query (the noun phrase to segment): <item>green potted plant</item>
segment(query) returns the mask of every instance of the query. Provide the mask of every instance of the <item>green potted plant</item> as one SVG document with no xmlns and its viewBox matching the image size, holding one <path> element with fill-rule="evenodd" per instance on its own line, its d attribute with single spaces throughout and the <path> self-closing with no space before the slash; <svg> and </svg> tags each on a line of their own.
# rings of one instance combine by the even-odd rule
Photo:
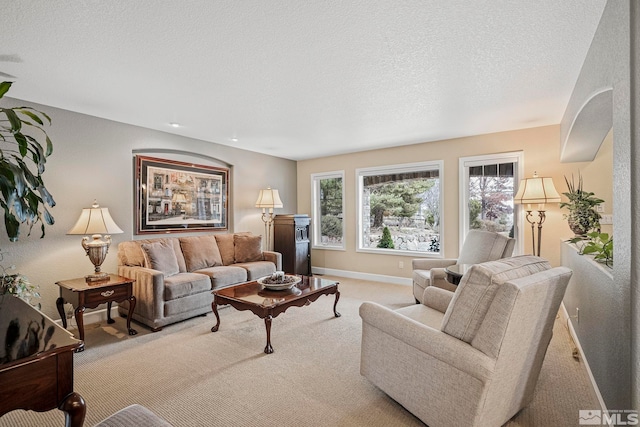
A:
<svg viewBox="0 0 640 427">
<path fill-rule="evenodd" d="M 613 237 L 606 233 L 592 232 L 587 234 L 588 240 L 585 241 L 582 237 L 576 237 L 568 241 L 577 245 L 578 245 L 580 255 L 593 255 L 595 260 L 603 263 L 609 267 L 613 268 Z"/>
<path fill-rule="evenodd" d="M 52 122 L 47 114 L 29 107 L 16 107 L 14 108 L 0 108 L 0 205 L 4 211 L 5 228 L 10 241 L 18 241 L 21 224 L 27 223 L 29 227 L 29 234 L 36 223 L 41 222 L 41 237 L 45 236 L 45 224 L 53 225 L 54 219 L 45 206 L 55 207 L 55 201 L 45 186 L 42 178 L 47 157 L 52 154 L 52 143 L 43 126 Z M 1 82 L 0 87 L 0 99 L 11 88 L 12 82 Z M 40 143 L 38 137 L 45 142 Z"/>
<path fill-rule="evenodd" d="M 568 192 L 561 193 L 568 198 L 568 202 L 560 202 L 560 208 L 565 208 L 569 210 L 568 214 L 563 215 L 563 218 L 567 219 L 569 226 L 574 233 L 576 237 L 584 237 L 592 230 L 600 230 L 600 215 L 596 210 L 596 206 L 604 202 L 604 200 L 597 198 L 594 193 L 583 190 L 583 183 L 582 176 L 579 174 L 578 185 L 575 184 L 573 175 L 570 183 L 565 175 L 565 181 L 567 185 Z"/>
</svg>

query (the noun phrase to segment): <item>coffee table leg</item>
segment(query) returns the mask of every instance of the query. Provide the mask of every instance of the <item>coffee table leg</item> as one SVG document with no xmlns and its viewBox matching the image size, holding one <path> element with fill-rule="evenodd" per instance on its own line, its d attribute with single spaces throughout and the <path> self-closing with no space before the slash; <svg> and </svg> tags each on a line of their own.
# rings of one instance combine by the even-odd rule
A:
<svg viewBox="0 0 640 427">
<path fill-rule="evenodd" d="M 215 332 L 218 331 L 220 323 L 220 318 L 217 309 L 217 304 L 214 296 L 214 300 L 212 303 L 212 310 L 216 318 L 216 324 L 211 328 L 211 332 Z"/>
<path fill-rule="evenodd" d="M 270 354 L 274 352 L 272 345 L 271 347 L 270 335 L 272 319 L 272 318 L 271 314 L 264 318 L 265 323 L 267 339 L 267 343 L 266 346 L 263 353 Z"/>
<path fill-rule="evenodd" d="M 337 304 L 340 296 L 340 293 L 337 289 L 336 292 L 335 300 L 334 304 L 333 309 L 335 317 L 340 317 L 341 315 L 340 313 L 336 311 Z"/>
</svg>

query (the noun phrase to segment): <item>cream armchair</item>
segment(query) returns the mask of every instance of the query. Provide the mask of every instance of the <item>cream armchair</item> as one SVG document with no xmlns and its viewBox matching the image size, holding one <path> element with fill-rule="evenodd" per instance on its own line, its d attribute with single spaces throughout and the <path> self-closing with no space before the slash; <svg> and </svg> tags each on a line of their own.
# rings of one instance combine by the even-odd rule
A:
<svg viewBox="0 0 640 427">
<path fill-rule="evenodd" d="M 551 268 L 547 261 L 533 256 L 522 256 L 474 265 L 463 278 L 455 293 L 436 287 L 427 287 L 424 302 L 394 311 L 374 303 L 366 302 L 359 307 L 362 323 L 361 374 L 429 426 L 501 426 L 530 402 L 552 333 L 553 324 L 572 272 L 565 267 Z"/>
<path fill-rule="evenodd" d="M 515 243 L 515 239 L 493 232 L 477 230 L 471 230 L 467 235 L 457 259 L 412 259 L 412 266 L 413 292 L 417 303 L 422 302 L 425 289 L 429 286 L 435 286 L 455 292 L 456 286 L 446 281 L 445 267 L 457 264 L 475 264 L 508 257 L 512 255 Z"/>
</svg>

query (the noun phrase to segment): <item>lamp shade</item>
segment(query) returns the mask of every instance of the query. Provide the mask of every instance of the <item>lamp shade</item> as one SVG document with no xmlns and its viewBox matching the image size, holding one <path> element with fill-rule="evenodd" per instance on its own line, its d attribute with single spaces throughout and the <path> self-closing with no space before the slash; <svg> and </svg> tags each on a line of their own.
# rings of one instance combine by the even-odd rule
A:
<svg viewBox="0 0 640 427">
<path fill-rule="evenodd" d="M 514 198 L 514 203 L 519 204 L 534 204 L 557 203 L 561 202 L 561 198 L 554 186 L 552 178 L 548 177 L 539 177 L 535 172 L 533 178 L 528 178 L 521 180 L 516 196 Z"/>
<path fill-rule="evenodd" d="M 83 208 L 82 212 L 76 224 L 66 233 L 72 235 L 82 235 L 105 234 L 118 234 L 123 232 L 115 223 L 110 214 L 108 208 L 101 208 L 95 200 L 91 208 Z"/>
<path fill-rule="evenodd" d="M 260 190 L 258 198 L 256 202 L 255 207 L 260 208 L 283 208 L 283 203 L 279 196 L 278 189 L 271 189 L 270 187 L 266 189 Z"/>
</svg>

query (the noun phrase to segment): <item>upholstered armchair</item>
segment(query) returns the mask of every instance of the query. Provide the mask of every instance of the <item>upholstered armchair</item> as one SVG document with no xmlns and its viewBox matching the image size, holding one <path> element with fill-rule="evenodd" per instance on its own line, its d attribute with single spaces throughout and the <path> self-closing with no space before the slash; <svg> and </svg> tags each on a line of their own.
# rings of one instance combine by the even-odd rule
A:
<svg viewBox="0 0 640 427">
<path fill-rule="evenodd" d="M 416 302 L 422 302 L 425 289 L 429 286 L 435 286 L 455 292 L 456 286 L 446 281 L 445 267 L 457 264 L 476 264 L 508 257 L 512 255 L 515 243 L 515 239 L 493 232 L 477 230 L 470 230 L 466 237 L 457 259 L 412 259 L 412 267 L 413 291 Z"/>
<path fill-rule="evenodd" d="M 472 266 L 463 277 L 455 293 L 431 285 L 425 290 L 423 303 L 394 310 L 367 301 L 360 306 L 362 322 L 361 374 L 429 426 L 501 426 L 530 402 L 552 333 L 553 324 L 572 272 L 566 267 L 551 268 L 547 261 L 533 256 L 519 256 Z"/>
</svg>

